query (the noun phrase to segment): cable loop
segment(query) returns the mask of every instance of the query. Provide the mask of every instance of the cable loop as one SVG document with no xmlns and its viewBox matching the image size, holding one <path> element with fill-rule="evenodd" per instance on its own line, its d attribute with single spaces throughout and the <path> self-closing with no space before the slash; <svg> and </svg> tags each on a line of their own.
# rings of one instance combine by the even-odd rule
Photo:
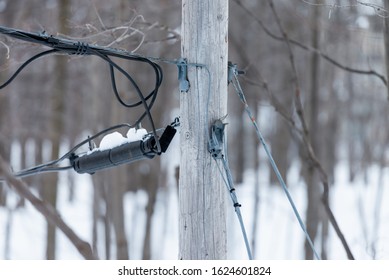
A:
<svg viewBox="0 0 389 280">
<path fill-rule="evenodd" d="M 61 38 L 53 36 L 49 36 L 46 32 L 36 33 L 32 33 L 21 30 L 0 26 L 0 33 L 4 34 L 17 39 L 43 45 L 52 49 L 42 52 L 25 61 L 8 80 L 0 86 L 0 90 L 12 82 L 27 65 L 39 58 L 55 52 L 59 52 L 74 55 L 94 55 L 99 57 L 109 64 L 110 68 L 111 80 L 114 95 L 123 106 L 130 108 L 140 106 L 144 106 L 144 111 L 138 119 L 134 122 L 134 126 L 139 125 L 146 116 L 150 123 L 156 144 L 156 153 L 160 155 L 161 149 L 161 145 L 158 138 L 151 111 L 157 96 L 159 88 L 162 84 L 163 76 L 162 68 L 157 63 L 146 57 L 127 52 L 127 51 L 111 48 L 102 47 L 95 45 L 89 45 L 88 43 Z M 154 88 L 146 97 L 131 75 L 111 59 L 111 57 L 144 63 L 151 67 L 155 76 L 155 81 Z M 115 73 L 115 69 L 124 75 L 133 87 L 140 101 L 132 104 L 128 104 L 122 99 L 116 86 Z M 23 171 L 18 174 L 20 177 L 27 176 L 49 170 L 53 166 L 64 160 L 69 158 L 71 154 L 76 149 L 73 149 L 71 153 L 67 153 L 65 157 Z M 114 128 L 112 127 L 106 130 Z"/>
</svg>

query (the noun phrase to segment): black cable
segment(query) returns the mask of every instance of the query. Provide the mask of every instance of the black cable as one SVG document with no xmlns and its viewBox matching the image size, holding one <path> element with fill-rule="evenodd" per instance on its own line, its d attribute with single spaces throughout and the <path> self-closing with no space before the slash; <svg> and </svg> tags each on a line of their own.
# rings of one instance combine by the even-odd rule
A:
<svg viewBox="0 0 389 280">
<path fill-rule="evenodd" d="M 131 108 L 136 107 L 142 104 L 142 101 L 136 102 L 138 103 L 129 104 L 127 103 L 121 98 L 116 86 L 116 80 L 115 75 L 114 68 L 111 64 L 110 66 L 111 81 L 112 85 L 116 97 L 120 103 L 124 106 L 128 108 Z M 151 99 L 149 98 L 154 96 L 154 100 L 157 94 L 155 88 L 153 91 L 148 94 L 145 98 L 145 100 L 148 100 Z M 136 84 L 135 85 L 132 79 L 130 81 L 134 87 L 135 88 L 137 87 Z"/>
<path fill-rule="evenodd" d="M 113 90 L 116 97 L 120 104 L 128 108 L 133 108 L 139 106 L 143 104 L 142 100 L 138 102 L 131 104 L 125 102 L 121 97 L 117 89 L 116 83 L 115 70 L 116 66 L 112 65 L 109 60 L 108 62 L 110 67 L 111 81 Z M 130 75 L 126 76 L 126 77 L 131 83 L 135 89 L 139 96 L 140 93 L 143 97 L 143 94 L 136 83 L 135 82 Z M 156 94 L 153 90 L 148 96 L 142 98 L 146 101 Z M 119 71 L 122 72 L 123 74 L 123 71 Z"/>
<path fill-rule="evenodd" d="M 114 62 L 107 56 L 106 55 L 102 55 L 98 52 L 96 52 L 96 56 L 97 55 L 106 61 L 110 64 L 110 67 L 114 67 L 115 68 L 119 71 L 133 84 L 140 99 L 145 109 L 145 113 L 140 117 L 136 123 L 137 125 L 141 121 L 145 114 L 148 116 L 150 124 L 151 124 L 154 137 L 157 147 L 157 153 L 159 154 L 161 151 L 161 147 L 158 139 L 154 122 L 150 111 L 152 104 L 151 105 L 151 106 L 148 105 L 142 92 L 137 85 L 130 75 L 122 68 Z M 116 88 L 116 84 L 115 83 L 114 89 L 116 89 L 116 93 L 115 94 L 119 101 L 120 102 L 126 107 L 128 106 L 132 106 L 133 105 L 128 105 L 123 101 L 121 100 L 120 96 L 119 96 Z M 153 98 L 155 99 L 159 88 L 155 88 L 154 91 Z"/>
<path fill-rule="evenodd" d="M 50 161 L 50 162 L 43 164 L 27 169 L 14 173 L 15 177 L 24 177 L 33 175 L 44 172 L 52 172 L 56 170 L 66 170 L 72 168 L 72 166 L 60 167 L 52 167 L 56 165 L 67 159 L 70 159 L 79 148 L 100 136 L 109 132 L 110 131 L 115 130 L 119 128 L 125 127 L 132 128 L 136 126 L 128 124 L 117 124 L 119 125 L 112 126 L 101 131 L 91 136 L 84 140 L 79 143 L 58 159 Z"/>
<path fill-rule="evenodd" d="M 163 72 L 161 67 L 157 64 L 153 62 L 149 59 L 148 58 L 138 57 L 137 59 L 140 61 L 147 63 L 152 66 L 155 72 L 156 79 L 155 83 L 155 87 L 153 91 L 148 95 L 144 99 L 147 100 L 151 97 L 152 97 L 152 99 L 149 106 L 150 110 L 151 110 L 157 96 L 158 90 L 162 82 L 163 78 Z M 111 65 L 110 64 L 111 80 L 113 89 L 116 96 L 120 103 L 124 106 L 128 108 L 130 108 L 135 107 L 141 105 L 142 101 L 132 104 L 125 103 L 120 96 L 117 90 L 114 69 L 115 68 Z M 123 56 L 123 55 L 115 53 L 111 55 L 120 58 L 129 60 L 133 60 L 134 59 L 130 56 Z M 146 116 L 146 112 L 139 118 L 139 122 Z M 133 83 L 134 87 L 136 86 Z"/>
<path fill-rule="evenodd" d="M 69 165 L 70 166 L 60 167 L 50 167 L 40 168 L 39 170 L 35 170 L 20 172 L 13 174 L 16 177 L 21 178 L 39 174 L 46 173 L 56 172 L 65 171 L 73 168 L 73 166 Z"/>
<path fill-rule="evenodd" d="M 10 84 L 20 73 L 25 67 L 34 61 L 41 57 L 54 53 L 58 52 L 58 50 L 52 49 L 50 50 L 44 51 L 35 55 L 23 63 L 8 80 L 1 85 L 0 86 L 0 90 L 4 88 Z"/>
<path fill-rule="evenodd" d="M 154 104 L 163 79 L 163 72 L 161 67 L 156 63 L 145 57 L 135 55 L 123 50 L 102 47 L 81 42 L 50 36 L 45 33 L 32 33 L 10 28 L 0 26 L 0 33 L 22 40 L 47 46 L 52 49 L 44 51 L 35 55 L 22 64 L 8 80 L 0 86 L 0 90 L 9 85 L 20 73 L 25 67 L 37 59 L 49 54 L 62 52 L 71 55 L 94 55 L 99 57 L 109 64 L 110 70 L 111 81 L 114 94 L 120 104 L 128 108 L 134 108 L 143 104 L 145 111 L 138 119 L 133 126 L 128 124 L 120 124 L 106 129 L 79 143 L 68 152 L 58 159 L 27 169 L 20 171 L 15 174 L 18 177 L 23 177 L 33 175 L 38 173 L 60 171 L 71 168 L 72 166 L 61 167 L 55 166 L 66 159 L 70 159 L 79 148 L 97 137 L 110 131 L 125 126 L 130 127 L 136 127 L 147 116 L 151 124 L 157 150 L 155 152 L 161 154 L 161 146 L 157 134 L 154 122 L 150 111 Z M 118 58 L 145 63 L 151 66 L 154 71 L 155 77 L 155 85 L 153 90 L 145 97 L 137 84 L 130 74 L 110 59 L 109 55 Z M 140 100 L 140 101 L 132 104 L 126 103 L 120 96 L 116 86 L 115 69 L 122 73 L 129 81 L 134 88 Z"/>
</svg>

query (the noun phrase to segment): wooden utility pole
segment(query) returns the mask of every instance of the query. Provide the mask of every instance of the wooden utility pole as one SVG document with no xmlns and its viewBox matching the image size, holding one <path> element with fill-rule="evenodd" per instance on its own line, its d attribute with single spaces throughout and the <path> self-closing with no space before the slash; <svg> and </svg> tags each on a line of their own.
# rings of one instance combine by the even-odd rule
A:
<svg viewBox="0 0 389 280">
<path fill-rule="evenodd" d="M 226 212 L 225 199 L 227 195 L 225 187 L 217 167 L 208 150 L 208 132 L 213 121 L 227 115 L 227 83 L 228 61 L 228 0 L 182 0 L 182 56 L 189 63 L 205 64 L 209 70 L 210 76 L 205 67 L 197 67 L 189 66 L 187 76 L 190 86 L 189 91 L 180 93 L 180 117 L 181 126 L 180 145 L 181 161 L 180 165 L 179 202 L 180 206 L 179 221 L 179 259 L 225 259 L 227 254 L 226 243 Z"/>
</svg>

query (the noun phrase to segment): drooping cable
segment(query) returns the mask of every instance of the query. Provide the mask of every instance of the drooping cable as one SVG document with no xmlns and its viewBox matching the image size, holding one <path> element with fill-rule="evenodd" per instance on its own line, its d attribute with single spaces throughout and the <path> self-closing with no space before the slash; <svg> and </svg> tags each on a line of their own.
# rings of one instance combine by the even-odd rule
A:
<svg viewBox="0 0 389 280">
<path fill-rule="evenodd" d="M 7 81 L 0 86 L 0 90 L 9 85 L 20 73 L 24 68 L 39 58 L 54 53 L 63 53 L 71 55 L 94 55 L 99 57 L 109 64 L 111 81 L 113 91 L 116 98 L 120 104 L 128 108 L 132 108 L 143 105 L 144 111 L 138 119 L 131 125 L 125 124 L 125 126 L 134 127 L 138 126 L 145 117 L 147 116 L 152 128 L 152 133 L 155 141 L 157 154 L 161 154 L 161 145 L 157 136 L 157 133 L 151 111 L 157 96 L 158 90 L 162 83 L 163 75 L 161 67 L 156 63 L 146 57 L 130 53 L 124 50 L 102 47 L 85 43 L 52 36 L 45 33 L 32 33 L 16 29 L 0 26 L 0 33 L 10 36 L 17 39 L 44 45 L 52 49 L 44 51 L 35 55 L 23 63 Z M 148 65 L 152 68 L 155 75 L 155 82 L 154 89 L 146 96 L 144 96 L 138 85 L 129 73 L 112 60 L 109 56 L 132 61 L 144 63 Z M 122 127 L 124 125 L 118 125 L 110 127 L 83 141 L 77 145 L 62 157 L 58 159 L 24 170 L 17 172 L 15 175 L 19 177 L 24 177 L 39 173 L 66 170 L 72 166 L 62 167 L 56 166 L 62 161 L 69 158 L 76 150 L 93 139 L 112 130 Z M 116 84 L 115 69 L 122 73 L 132 85 L 140 101 L 132 104 L 126 103 L 119 94 Z"/>
<path fill-rule="evenodd" d="M 241 101 L 245 105 L 245 110 L 255 129 L 257 136 L 265 151 L 270 163 L 272 168 L 275 173 L 277 178 L 285 193 L 289 202 L 298 221 L 300 226 L 303 231 L 310 246 L 317 260 L 321 260 L 315 248 L 312 240 L 302 219 L 291 195 L 273 157 L 267 144 L 261 132 L 253 114 L 246 100 L 244 93 L 242 89 L 237 75 L 237 71 L 230 66 L 230 70 L 233 76 L 231 81 L 236 92 Z"/>
<path fill-rule="evenodd" d="M 58 52 L 59 51 L 53 49 L 51 50 L 44 51 L 35 55 L 26 61 L 20 66 L 18 68 L 15 72 L 7 81 L 0 85 L 0 90 L 4 88 L 10 84 L 20 73 L 24 68 L 34 61 L 44 56 L 54 53 Z"/>
<path fill-rule="evenodd" d="M 153 92 L 149 94 L 149 97 L 153 96 L 150 105 L 148 105 L 146 99 L 136 83 L 130 75 L 121 67 L 110 59 L 108 56 L 104 55 L 96 54 L 104 60 L 108 62 L 110 66 L 110 70 L 112 79 L 111 78 L 113 88 L 115 95 L 121 104 L 126 107 L 130 108 L 135 106 L 139 106 L 136 104 L 138 103 L 130 105 L 126 103 L 121 99 L 116 87 L 116 84 L 114 76 L 114 72 L 113 68 L 115 68 L 123 74 L 131 83 L 134 87 L 138 96 L 141 100 L 139 105 L 143 104 L 145 111 L 143 115 L 137 120 L 135 124 L 137 124 L 141 122 L 143 118 L 147 115 L 154 134 L 154 138 L 156 142 L 157 148 L 157 153 L 160 153 L 161 149 L 160 144 L 158 140 L 156 135 L 157 135 L 155 126 L 150 110 L 154 102 L 158 92 L 158 88 L 160 84 L 158 77 L 157 82 L 158 87 L 155 88 Z"/>
<path fill-rule="evenodd" d="M 133 78 L 125 71 L 121 68 L 120 70 L 118 66 L 119 65 L 113 66 L 112 61 L 109 56 L 117 57 L 117 58 L 139 62 L 147 64 L 152 67 L 155 75 L 155 88 L 144 98 L 147 100 L 152 97 L 152 102 L 150 102 L 149 109 L 153 106 L 159 88 L 162 82 L 163 76 L 161 67 L 150 59 L 146 57 L 128 52 L 129 51 L 111 48 L 107 48 L 78 41 L 75 41 L 58 37 L 50 36 L 44 32 L 42 33 L 32 33 L 16 29 L 0 26 L 0 33 L 22 40 L 47 46 L 53 49 L 43 52 L 26 61 L 12 76 L 9 80 L 0 87 L 0 89 L 6 86 L 20 73 L 23 68 L 38 58 L 54 52 L 63 53 L 71 55 L 94 55 L 99 57 L 106 61 L 110 65 L 111 79 L 115 96 L 122 105 L 131 108 L 144 104 L 142 100 L 134 104 L 126 104 L 119 95 L 116 86 L 113 68 L 115 68 L 124 74 L 133 86 L 139 95 L 140 90 Z M 147 115 L 151 116 L 146 112 L 143 117 Z"/>
</svg>

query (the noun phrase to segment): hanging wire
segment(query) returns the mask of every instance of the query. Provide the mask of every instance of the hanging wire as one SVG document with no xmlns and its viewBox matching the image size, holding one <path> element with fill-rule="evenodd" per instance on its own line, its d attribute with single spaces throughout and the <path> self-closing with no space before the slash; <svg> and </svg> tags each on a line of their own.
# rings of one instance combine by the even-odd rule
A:
<svg viewBox="0 0 389 280">
<path fill-rule="evenodd" d="M 46 56 L 50 54 L 58 52 L 57 50 L 52 50 L 54 49 L 50 50 L 44 51 L 35 55 L 23 63 L 8 80 L 0 86 L 0 90 L 4 88 L 10 84 L 20 73 L 25 67 L 34 61 L 40 58 L 41 57 Z"/>
<path fill-rule="evenodd" d="M 223 154 L 221 159 L 224 169 L 226 175 L 224 176 L 223 172 L 221 168 L 218 163 L 216 157 L 215 159 L 218 169 L 226 186 L 231 198 L 240 226 L 244 240 L 245 245 L 249 260 L 253 260 L 253 258 L 249 242 L 244 224 L 242 215 L 240 209 L 241 205 L 238 201 L 237 195 L 236 194 L 231 172 L 228 163 L 226 159 Z"/>
<path fill-rule="evenodd" d="M 222 158 L 223 165 L 227 176 L 227 180 L 229 183 L 229 192 L 232 200 L 234 204 L 235 209 L 240 225 L 246 248 L 247 253 L 249 258 L 249 260 L 253 260 L 253 257 L 252 252 L 243 221 L 242 215 L 240 209 L 241 205 L 238 202 L 237 196 L 235 190 L 234 182 L 232 177 L 232 173 L 229 166 L 228 155 L 227 140 L 225 140 L 223 145 L 224 151 L 224 155 Z"/>
<path fill-rule="evenodd" d="M 226 124 L 223 122 L 224 118 L 216 120 L 212 123 L 210 137 L 208 141 L 208 150 L 215 161 L 222 178 L 226 186 L 229 193 L 235 209 L 241 229 L 245 244 L 247 253 L 250 260 L 253 259 L 242 216 L 240 209 L 241 205 L 238 201 L 230 168 L 229 169 L 227 150 L 227 143 L 226 139 L 225 128 Z M 224 172 L 222 170 L 218 162 L 221 161 L 223 166 Z"/>
<path fill-rule="evenodd" d="M 80 56 L 92 55 L 97 56 L 109 64 L 111 82 L 114 95 L 120 104 L 127 108 L 133 108 L 141 105 L 144 107 L 144 111 L 139 118 L 135 121 L 133 125 L 125 124 L 121 124 L 110 127 L 81 142 L 59 159 L 14 173 L 18 177 L 24 177 L 46 172 L 55 172 L 69 169 L 73 166 L 68 166 L 62 167 L 58 166 L 63 160 L 68 159 L 82 146 L 89 142 L 93 139 L 110 131 L 125 126 L 132 128 L 138 126 L 145 117 L 147 117 L 152 128 L 152 134 L 155 140 L 157 154 L 161 154 L 161 147 L 152 115 L 150 111 L 154 104 L 160 87 L 162 83 L 163 75 L 162 69 L 157 63 L 146 57 L 134 54 L 127 51 L 118 49 L 101 47 L 99 46 L 52 36 L 45 33 L 32 33 L 21 30 L 0 26 L 0 33 L 21 40 L 43 45 L 49 47 L 50 49 L 37 54 L 26 61 L 12 74 L 10 78 L 0 85 L 0 90 L 9 85 L 22 71 L 27 66 L 39 58 L 56 53 L 62 53 L 70 55 L 82 55 Z M 148 65 L 152 68 L 155 75 L 155 81 L 154 88 L 146 97 L 131 75 L 111 59 L 110 57 L 144 63 Z M 140 101 L 132 104 L 126 103 L 119 94 L 116 84 L 115 69 L 124 75 L 134 89 L 140 100 Z"/>
<path fill-rule="evenodd" d="M 317 252 L 311 239 L 304 223 L 299 213 L 292 197 L 276 164 L 268 146 L 260 131 L 257 123 L 246 100 L 244 93 L 242 89 L 238 78 L 238 74 L 234 66 L 230 66 L 230 71 L 233 77 L 231 81 L 235 90 L 241 101 L 245 105 L 245 110 L 255 129 L 257 136 L 263 147 L 266 153 L 270 163 L 275 173 L 277 178 L 285 193 L 289 202 L 298 221 L 314 254 L 316 259 L 321 260 Z"/>
<path fill-rule="evenodd" d="M 209 68 L 204 64 L 183 62 L 181 59 L 169 59 L 158 57 L 145 56 L 120 49 L 105 47 L 48 35 L 46 32 L 36 33 L 27 32 L 22 30 L 0 26 L 0 33 L 20 40 L 43 45 L 52 49 L 37 54 L 32 57 L 23 63 L 7 81 L 0 85 L 0 89 L 2 89 L 10 84 L 21 72 L 24 68 L 39 58 L 52 54 L 59 53 L 71 55 L 85 56 L 90 55 L 98 56 L 109 64 L 110 76 L 113 92 L 115 97 L 121 105 L 127 108 L 133 108 L 142 105 L 145 110 L 133 124 L 121 124 L 107 128 L 78 144 L 72 149 L 60 158 L 28 169 L 22 170 L 14 174 L 16 177 L 24 177 L 34 175 L 39 173 L 54 172 L 70 169 L 72 166 L 59 167 L 59 164 L 66 159 L 70 159 L 77 150 L 82 146 L 88 143 L 93 139 L 123 126 L 131 127 L 137 127 L 146 116 L 147 116 L 152 127 L 152 135 L 156 141 L 156 153 L 161 154 L 161 146 L 157 134 L 152 116 L 150 111 L 154 104 L 160 87 L 162 83 L 163 75 L 162 68 L 156 63 L 159 62 L 180 66 L 197 67 L 205 69 L 208 77 L 208 105 L 210 101 L 211 91 L 211 76 Z M 155 75 L 155 83 L 154 88 L 150 93 L 145 96 L 131 75 L 111 59 L 110 57 L 145 63 L 152 67 Z M 119 93 L 116 83 L 115 70 L 123 74 L 131 84 L 141 101 L 130 104 L 123 100 Z M 207 128 L 205 132 L 209 135 Z M 208 111 L 206 118 L 208 121 Z"/>
</svg>

